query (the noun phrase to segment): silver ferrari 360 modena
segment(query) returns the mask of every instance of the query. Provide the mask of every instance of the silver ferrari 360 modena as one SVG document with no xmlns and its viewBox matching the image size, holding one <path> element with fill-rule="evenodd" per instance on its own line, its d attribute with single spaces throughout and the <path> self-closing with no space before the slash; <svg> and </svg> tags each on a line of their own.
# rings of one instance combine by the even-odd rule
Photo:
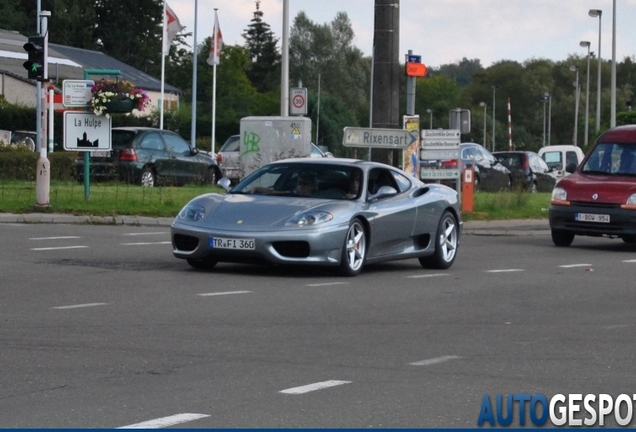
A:
<svg viewBox="0 0 636 432">
<path fill-rule="evenodd" d="M 337 158 L 322 159 L 286 159 L 269 164 L 254 172 L 231 189 L 229 179 L 222 179 L 218 182 L 228 193 L 209 193 L 194 198 L 182 209 L 172 224 L 171 233 L 174 257 L 185 259 L 193 268 L 212 268 L 219 262 L 262 263 L 285 265 L 319 265 L 337 267 L 344 276 L 356 276 L 366 264 L 416 257 L 424 268 L 448 269 L 456 259 L 462 228 L 457 191 L 441 184 L 426 184 L 396 168 L 376 162 Z"/>
</svg>

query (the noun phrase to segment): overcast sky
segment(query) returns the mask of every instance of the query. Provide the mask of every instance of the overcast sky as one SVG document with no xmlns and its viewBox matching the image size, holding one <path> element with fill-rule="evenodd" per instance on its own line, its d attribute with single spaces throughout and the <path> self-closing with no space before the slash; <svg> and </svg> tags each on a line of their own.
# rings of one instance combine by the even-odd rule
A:
<svg viewBox="0 0 636 432">
<path fill-rule="evenodd" d="M 483 66 L 487 67 L 500 60 L 513 60 L 521 62 L 535 58 L 545 58 L 557 61 L 564 60 L 571 54 L 586 55 L 588 50 L 579 46 L 580 41 L 590 41 L 592 52 L 598 52 L 599 19 L 588 16 L 589 9 L 601 9 L 601 57 L 609 60 L 612 56 L 612 40 L 613 0 L 400 0 L 400 63 L 409 49 L 422 57 L 422 62 L 431 67 L 459 61 L 463 58 L 480 59 Z M 242 34 L 252 19 L 255 8 L 255 0 L 167 0 L 189 33 L 195 30 L 195 5 L 198 10 L 197 43 L 211 35 L 214 18 L 214 8 L 218 8 L 220 26 L 225 44 L 244 45 Z M 355 34 L 354 44 L 367 55 L 371 54 L 373 39 L 375 2 L 371 0 L 289 0 L 290 27 L 298 12 L 302 11 L 317 24 L 330 23 L 338 12 L 347 12 Z M 636 49 L 636 0 L 617 0 L 616 30 L 616 60 L 621 61 L 628 56 L 633 56 Z M 282 35 L 283 0 L 262 0 L 260 7 L 264 14 L 263 19 L 280 40 Z M 187 41 L 192 45 L 193 37 Z"/>
</svg>

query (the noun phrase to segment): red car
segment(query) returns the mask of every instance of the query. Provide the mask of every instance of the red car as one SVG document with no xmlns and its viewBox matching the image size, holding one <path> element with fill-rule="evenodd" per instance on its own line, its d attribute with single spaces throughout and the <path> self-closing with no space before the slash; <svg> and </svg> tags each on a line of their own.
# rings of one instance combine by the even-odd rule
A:
<svg viewBox="0 0 636 432">
<path fill-rule="evenodd" d="M 609 129 L 600 136 L 577 169 L 570 175 L 565 177 L 558 182 L 553 190 L 549 214 L 550 227 L 553 241 L 556 246 L 570 246 L 576 235 L 617 238 L 621 238 L 625 243 L 636 243 L 636 125 L 626 125 Z"/>
</svg>

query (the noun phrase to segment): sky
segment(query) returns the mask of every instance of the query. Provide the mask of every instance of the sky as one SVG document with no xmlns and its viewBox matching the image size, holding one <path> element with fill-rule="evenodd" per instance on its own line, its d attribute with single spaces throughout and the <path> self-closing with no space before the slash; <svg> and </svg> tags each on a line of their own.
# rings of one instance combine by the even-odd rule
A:
<svg viewBox="0 0 636 432">
<path fill-rule="evenodd" d="M 580 41 L 589 41 L 591 52 L 598 53 L 599 18 L 587 15 L 590 9 L 601 9 L 601 58 L 612 59 L 613 2 L 616 2 L 616 61 L 635 55 L 636 35 L 632 23 L 636 22 L 636 0 L 399 0 L 400 20 L 400 62 L 404 62 L 408 50 L 422 57 L 422 63 L 433 68 L 467 59 L 479 59 L 485 68 L 501 60 L 525 61 L 535 59 L 566 60 L 569 55 L 587 56 L 587 49 L 579 46 Z M 219 22 L 225 44 L 244 45 L 242 34 L 249 24 L 255 10 L 255 0 L 167 0 L 187 32 L 195 32 L 195 7 L 198 15 L 196 22 L 196 39 L 198 44 L 211 35 L 214 21 L 214 8 L 218 9 Z M 355 34 L 353 44 L 367 55 L 371 55 L 373 43 L 375 0 L 288 0 L 290 28 L 299 11 L 304 11 L 308 18 L 318 24 L 329 24 L 339 12 L 347 12 Z M 260 5 L 264 20 L 279 39 L 279 49 L 282 40 L 283 0 L 261 0 Z M 191 37 L 186 41 L 192 46 L 195 37 Z"/>
</svg>

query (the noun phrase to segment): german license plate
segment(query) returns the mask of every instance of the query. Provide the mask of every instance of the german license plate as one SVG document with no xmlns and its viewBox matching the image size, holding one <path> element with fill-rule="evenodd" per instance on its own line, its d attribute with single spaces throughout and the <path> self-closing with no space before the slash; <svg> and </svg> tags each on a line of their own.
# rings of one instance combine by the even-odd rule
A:
<svg viewBox="0 0 636 432">
<path fill-rule="evenodd" d="M 90 153 L 92 157 L 104 157 L 106 158 L 111 156 L 111 152 L 109 151 L 94 151 Z"/>
<path fill-rule="evenodd" d="M 602 214 L 575 213 L 575 220 L 578 221 L 586 222 L 609 223 L 610 221 L 610 215 Z"/>
<path fill-rule="evenodd" d="M 226 238 L 217 237 L 209 237 L 209 247 L 212 248 L 223 249 L 246 250 L 251 250 L 255 249 L 255 240 L 253 239 Z"/>
</svg>

